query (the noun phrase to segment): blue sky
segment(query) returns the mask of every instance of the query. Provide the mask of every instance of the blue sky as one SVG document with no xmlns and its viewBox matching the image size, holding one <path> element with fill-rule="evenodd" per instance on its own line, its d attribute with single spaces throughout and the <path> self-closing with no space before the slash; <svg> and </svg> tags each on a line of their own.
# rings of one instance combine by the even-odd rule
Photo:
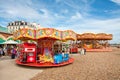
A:
<svg viewBox="0 0 120 80">
<path fill-rule="evenodd" d="M 77 33 L 83 33 L 87 32 L 98 33 L 104 32 L 103 33 L 113 34 L 113 41 L 112 39 L 111 43 L 120 43 L 120 0 L 0 0 L 0 25 L 4 27 L 5 27 L 9 24 L 7 23 L 18 20 L 23 20 L 29 22 L 35 22 L 39 24 L 43 27 L 47 27 L 54 28 L 62 30 L 65 30 L 70 29 L 76 32 Z"/>
</svg>

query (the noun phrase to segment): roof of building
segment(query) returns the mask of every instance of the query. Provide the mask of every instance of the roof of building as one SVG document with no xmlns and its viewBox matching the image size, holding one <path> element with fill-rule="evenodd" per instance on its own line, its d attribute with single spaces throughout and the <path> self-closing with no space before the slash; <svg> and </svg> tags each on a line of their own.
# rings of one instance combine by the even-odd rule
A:
<svg viewBox="0 0 120 80">
<path fill-rule="evenodd" d="M 9 33 L 7 28 L 5 27 L 0 26 L 0 32 Z"/>
</svg>

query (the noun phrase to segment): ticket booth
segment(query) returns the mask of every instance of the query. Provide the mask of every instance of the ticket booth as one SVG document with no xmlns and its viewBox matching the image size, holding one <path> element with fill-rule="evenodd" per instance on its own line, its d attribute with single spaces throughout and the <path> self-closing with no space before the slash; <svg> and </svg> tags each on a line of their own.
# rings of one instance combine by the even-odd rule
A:
<svg viewBox="0 0 120 80">
<path fill-rule="evenodd" d="M 25 58 L 26 62 L 36 62 L 36 45 L 34 44 L 28 43 L 24 43 L 23 46 L 23 58 Z"/>
</svg>

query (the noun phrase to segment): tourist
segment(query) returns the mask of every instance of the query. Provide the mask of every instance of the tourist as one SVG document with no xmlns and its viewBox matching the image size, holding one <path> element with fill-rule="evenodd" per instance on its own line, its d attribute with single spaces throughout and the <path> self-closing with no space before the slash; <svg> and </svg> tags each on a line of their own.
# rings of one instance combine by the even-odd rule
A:
<svg viewBox="0 0 120 80">
<path fill-rule="evenodd" d="M 81 48 L 81 54 L 85 55 L 86 53 L 86 49 L 85 48 Z"/>
<path fill-rule="evenodd" d="M 64 57 L 65 51 L 63 49 L 62 54 L 63 59 Z"/>
<path fill-rule="evenodd" d="M 84 56 L 86 53 L 86 49 L 84 47 Z"/>
<path fill-rule="evenodd" d="M 3 54 L 3 50 L 4 49 L 0 48 L 0 58 Z"/>
<path fill-rule="evenodd" d="M 4 46 L 3 51 L 4 51 L 4 55 L 7 55 L 7 47 Z"/>
<path fill-rule="evenodd" d="M 14 48 L 12 48 L 11 51 L 11 59 L 15 59 L 15 57 L 17 53 L 16 49 Z"/>
<path fill-rule="evenodd" d="M 78 48 L 78 53 L 81 54 L 81 48 Z"/>
</svg>

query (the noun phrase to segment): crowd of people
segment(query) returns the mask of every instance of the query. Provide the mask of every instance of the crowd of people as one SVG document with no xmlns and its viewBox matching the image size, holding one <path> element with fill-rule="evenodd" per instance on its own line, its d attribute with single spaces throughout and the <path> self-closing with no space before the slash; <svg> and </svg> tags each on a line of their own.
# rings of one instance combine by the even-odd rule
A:
<svg viewBox="0 0 120 80">
<path fill-rule="evenodd" d="M 15 58 L 17 55 L 17 47 L 15 46 L 1 46 L 0 49 L 0 57 L 5 56 L 11 56 L 11 59 L 15 59 Z"/>
</svg>

